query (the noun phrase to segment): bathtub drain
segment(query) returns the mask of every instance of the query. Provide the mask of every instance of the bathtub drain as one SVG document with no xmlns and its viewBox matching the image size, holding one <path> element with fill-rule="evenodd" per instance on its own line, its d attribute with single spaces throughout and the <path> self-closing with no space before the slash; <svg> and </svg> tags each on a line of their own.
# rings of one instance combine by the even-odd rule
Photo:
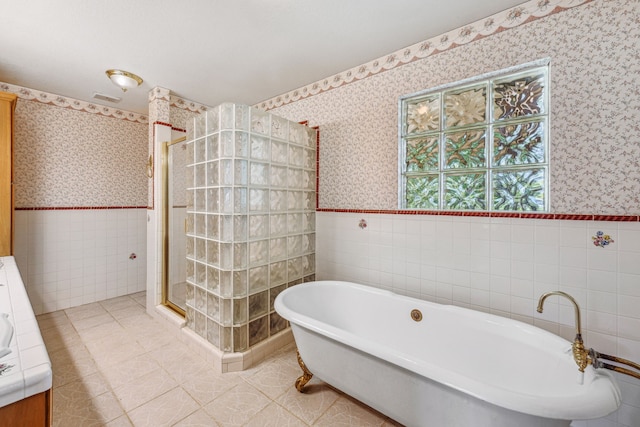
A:
<svg viewBox="0 0 640 427">
<path fill-rule="evenodd" d="M 414 321 L 418 322 L 422 320 L 422 313 L 417 309 L 413 309 L 411 312 L 411 317 Z"/>
</svg>

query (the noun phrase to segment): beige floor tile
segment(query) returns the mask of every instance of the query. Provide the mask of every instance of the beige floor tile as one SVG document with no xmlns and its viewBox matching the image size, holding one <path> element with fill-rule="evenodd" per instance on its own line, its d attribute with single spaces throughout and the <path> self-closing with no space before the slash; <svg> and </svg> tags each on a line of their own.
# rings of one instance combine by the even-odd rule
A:
<svg viewBox="0 0 640 427">
<path fill-rule="evenodd" d="M 246 378 L 246 381 L 250 383 L 270 398 L 275 399 L 291 388 L 294 388 L 295 380 L 300 376 L 302 372 L 299 367 L 292 365 L 285 360 L 281 359 L 277 359 L 260 366 L 259 370 L 253 375 Z"/>
<path fill-rule="evenodd" d="M 207 362 L 184 346 L 175 336 L 174 332 L 144 312 L 145 292 L 129 297 L 120 297 L 100 303 L 69 309 L 70 317 L 63 311 L 37 316 L 52 361 L 54 389 L 53 406 L 53 426 L 106 426 L 112 427 L 131 426 L 271 426 L 344 425 L 400 427 L 398 424 L 356 401 L 341 394 L 319 380 L 314 378 L 307 386 L 304 394 L 297 392 L 292 384 L 302 372 L 297 363 L 294 343 L 288 345 L 249 370 L 238 373 L 220 374 Z"/>
<path fill-rule="evenodd" d="M 141 313 L 138 313 L 134 316 L 128 316 L 124 318 L 117 318 L 117 320 L 125 329 L 130 330 L 130 329 L 143 331 L 147 330 L 156 330 L 162 327 L 159 322 L 145 312 Z"/>
<path fill-rule="evenodd" d="M 124 329 L 102 337 L 102 339 L 90 340 L 83 339 L 82 341 L 93 356 L 108 352 L 113 348 L 119 346 L 124 343 L 128 343 L 134 341 L 132 336 L 126 331 Z"/>
<path fill-rule="evenodd" d="M 135 341 L 128 342 L 125 342 L 120 345 L 113 348 L 106 352 L 102 352 L 92 353 L 96 363 L 102 366 L 110 366 L 119 365 L 128 361 L 140 355 L 147 353 L 146 350 Z"/>
<path fill-rule="evenodd" d="M 107 422 L 115 419 L 119 417 L 124 414 L 124 412 L 117 399 L 111 392 L 107 392 L 91 399 L 92 406 L 96 408 L 101 415 L 103 421 Z"/>
<path fill-rule="evenodd" d="M 139 308 L 139 304 L 132 298 L 128 295 L 114 298 L 98 302 L 105 310 L 111 312 L 120 310 L 126 308 L 130 307 L 134 307 Z"/>
<path fill-rule="evenodd" d="M 118 324 L 110 313 L 105 312 L 105 313 L 97 315 L 90 317 L 83 318 L 79 320 L 72 320 L 72 324 L 81 336 L 83 335 L 83 331 L 90 329 L 97 326 L 101 326 L 105 327 L 110 324 L 116 324 L 112 326 L 114 326 Z"/>
<path fill-rule="evenodd" d="M 327 385 L 317 380 L 312 380 L 305 388 L 305 393 L 300 393 L 293 386 L 282 395 L 276 399 L 277 403 L 308 424 L 312 424 L 341 396 L 337 392 Z"/>
<path fill-rule="evenodd" d="M 54 398 L 56 402 L 60 401 L 65 402 L 70 402 L 94 397 L 109 391 L 109 387 L 99 373 L 94 373 L 54 389 Z"/>
<path fill-rule="evenodd" d="M 54 388 L 59 387 L 79 379 L 97 372 L 97 367 L 91 357 L 77 359 L 59 363 L 52 363 L 53 380 L 52 380 Z"/>
<path fill-rule="evenodd" d="M 249 384 L 242 382 L 203 408 L 221 425 L 224 426 L 242 426 L 271 402 L 266 396 Z"/>
<path fill-rule="evenodd" d="M 174 362 L 178 361 L 190 356 L 189 350 L 182 346 L 177 343 L 171 343 L 164 346 L 149 352 L 149 354 L 161 364 L 165 364 L 165 363 L 170 365 Z"/>
<path fill-rule="evenodd" d="M 127 415 L 123 415 L 111 421 L 106 424 L 106 427 L 134 427 Z"/>
<path fill-rule="evenodd" d="M 210 364 L 197 355 L 190 352 L 178 343 L 169 343 L 148 353 L 171 375 L 179 382 L 183 382 L 196 372 L 210 367 Z"/>
<path fill-rule="evenodd" d="M 276 403 L 273 402 L 265 408 L 251 419 L 248 423 L 245 424 L 246 427 L 304 427 L 309 425 L 298 418 Z"/>
<path fill-rule="evenodd" d="M 87 397 L 83 397 L 78 394 L 66 394 L 58 389 L 54 389 L 52 419 L 52 425 L 64 427 L 73 426 L 102 426 L 111 421 L 123 415 L 124 413 L 117 400 L 110 391 L 91 398 Z"/>
<path fill-rule="evenodd" d="M 54 351 L 48 350 L 50 360 L 53 365 L 57 365 L 69 363 L 73 362 L 75 360 L 79 360 L 89 358 L 91 358 L 91 355 L 80 339 L 72 344 L 66 345 L 59 349 Z"/>
<path fill-rule="evenodd" d="M 92 327 L 85 329 L 78 330 L 78 333 L 85 343 L 88 343 L 94 341 L 102 341 L 107 337 L 113 334 L 125 332 L 124 328 L 117 322 L 110 316 L 112 315 L 106 314 L 111 320 L 104 323 L 98 324 Z M 107 317 L 100 316 L 102 319 L 107 320 Z"/>
<path fill-rule="evenodd" d="M 383 423 L 382 427 L 404 427 L 404 425 L 389 418 L 386 418 L 385 422 Z"/>
<path fill-rule="evenodd" d="M 47 324 L 48 328 L 44 329 L 41 328 L 41 334 L 44 340 L 67 339 L 65 338 L 75 337 L 80 338 L 76 330 L 73 325 L 70 321 L 56 321 L 56 324 Z"/>
<path fill-rule="evenodd" d="M 174 346 L 181 345 L 174 335 L 158 327 L 154 330 L 150 329 L 143 332 L 141 331 L 130 331 L 131 334 L 140 345 L 148 351 L 151 351 L 167 345 L 172 345 Z"/>
<path fill-rule="evenodd" d="M 365 406 L 350 398 L 341 396 L 317 421 L 314 426 L 338 427 L 339 426 L 351 426 L 366 427 L 364 426 L 380 427 L 386 422 L 387 418 L 383 415 Z"/>
<path fill-rule="evenodd" d="M 110 387 L 102 375 L 98 371 L 96 373 L 86 376 L 81 377 L 78 381 L 81 385 L 87 396 L 94 397 L 109 391 Z M 73 385 L 74 383 L 68 384 Z"/>
<path fill-rule="evenodd" d="M 178 383 L 162 369 L 159 368 L 144 375 L 140 376 L 113 390 L 121 405 L 125 411 L 129 411 L 161 395 L 178 386 Z"/>
<path fill-rule="evenodd" d="M 146 292 L 142 292 L 138 293 L 129 295 L 140 305 L 144 307 L 146 307 Z"/>
<path fill-rule="evenodd" d="M 214 421 L 202 408 L 182 420 L 175 424 L 174 423 L 174 427 L 216 427 L 220 425 Z"/>
<path fill-rule="evenodd" d="M 135 427 L 147 427 L 170 426 L 199 409 L 200 406 L 180 387 L 176 387 L 170 391 L 127 413 Z"/>
<path fill-rule="evenodd" d="M 40 329 L 43 334 L 47 330 L 53 328 L 67 326 L 71 326 L 71 322 L 64 312 L 65 311 L 59 311 L 57 312 L 49 313 L 42 315 L 37 316 L 37 321 Z"/>
<path fill-rule="evenodd" d="M 137 316 L 141 315 L 146 314 L 145 309 L 138 304 L 133 301 L 133 305 L 111 310 L 109 312 L 115 319 L 120 320 L 128 317 Z"/>
<path fill-rule="evenodd" d="M 83 343 L 81 337 L 74 331 L 74 333 L 69 335 L 64 336 L 56 335 L 49 335 L 45 336 L 43 333 L 43 340 L 48 352 L 53 352 L 59 350 L 64 349 L 68 346 L 70 346 Z"/>
<path fill-rule="evenodd" d="M 106 314 L 106 312 L 100 304 L 96 302 L 75 307 L 63 310 L 67 316 L 72 322 L 76 322 L 85 319 L 97 316 Z"/>
<path fill-rule="evenodd" d="M 47 320 L 55 318 L 67 317 L 63 309 L 58 311 L 56 311 L 37 315 L 36 317 L 38 322 L 42 320 Z"/>
<path fill-rule="evenodd" d="M 180 380 L 182 386 L 200 405 L 204 405 L 219 397 L 224 393 L 240 383 L 242 380 L 236 373 L 229 373 L 223 374 L 215 372 L 212 368 L 207 367 L 189 373 Z"/>
<path fill-rule="evenodd" d="M 120 363 L 110 364 L 104 363 L 99 365 L 100 370 L 111 386 L 115 389 L 120 387 L 142 376 L 159 369 L 160 367 L 156 361 L 148 354 L 140 354 Z"/>
</svg>

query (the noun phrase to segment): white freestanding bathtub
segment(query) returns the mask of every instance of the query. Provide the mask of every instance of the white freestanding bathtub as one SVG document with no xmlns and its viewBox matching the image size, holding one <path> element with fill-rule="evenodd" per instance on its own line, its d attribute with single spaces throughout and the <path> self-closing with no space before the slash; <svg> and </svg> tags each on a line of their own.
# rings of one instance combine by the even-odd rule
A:
<svg viewBox="0 0 640 427">
<path fill-rule="evenodd" d="M 282 292 L 276 299 L 275 308 L 280 315 L 290 321 L 300 356 L 309 371 L 324 381 L 407 426 L 478 426 L 485 427 L 568 426 L 572 420 L 600 418 L 616 410 L 620 403 L 620 391 L 611 375 L 588 366 L 582 379 L 572 356 L 570 342 L 544 330 L 521 322 L 463 308 L 432 303 L 357 284 L 333 281 L 319 281 L 297 285 Z M 423 318 L 419 322 L 412 318 L 412 310 L 419 310 Z"/>
</svg>

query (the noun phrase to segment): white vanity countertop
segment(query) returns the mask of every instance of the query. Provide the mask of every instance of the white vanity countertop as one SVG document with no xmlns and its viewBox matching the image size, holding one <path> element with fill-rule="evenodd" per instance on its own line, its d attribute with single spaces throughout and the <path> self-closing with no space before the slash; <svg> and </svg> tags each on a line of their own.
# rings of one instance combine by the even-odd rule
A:
<svg viewBox="0 0 640 427">
<path fill-rule="evenodd" d="M 0 407 L 4 406 L 45 391 L 52 387 L 52 373 L 50 360 L 45 346 L 23 282 L 17 267 L 14 257 L 0 257 L 0 261 L 5 265 L 0 268 L 0 313 L 8 313 L 8 319 L 14 330 L 10 345 L 12 352 L 0 358 Z"/>
</svg>

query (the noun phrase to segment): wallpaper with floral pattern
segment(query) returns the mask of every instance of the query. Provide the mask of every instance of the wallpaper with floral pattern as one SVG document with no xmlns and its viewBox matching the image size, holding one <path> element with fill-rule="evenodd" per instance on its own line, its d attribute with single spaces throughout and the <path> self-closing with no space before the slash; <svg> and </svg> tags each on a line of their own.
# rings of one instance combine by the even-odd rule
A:
<svg viewBox="0 0 640 427">
<path fill-rule="evenodd" d="M 43 103 L 19 98 L 16 109 L 14 148 L 15 204 L 17 208 L 48 207 L 103 207 L 146 206 L 148 180 L 146 176 L 148 124 L 144 121 L 132 121 Z"/>
<path fill-rule="evenodd" d="M 45 104 L 98 115 L 117 118 L 142 123 L 147 123 L 149 118 L 145 115 L 122 110 L 116 108 L 84 101 L 34 89 L 24 87 L 16 85 L 0 82 L 0 91 L 9 92 L 18 95 L 20 99 L 29 100 Z"/>
<path fill-rule="evenodd" d="M 279 104 L 271 112 L 294 121 L 308 120 L 311 126 L 320 126 L 319 207 L 330 209 L 372 209 L 393 210 L 398 208 L 398 100 L 400 96 L 536 60 L 550 57 L 550 142 L 551 176 L 550 211 L 558 213 L 618 214 L 640 214 L 640 137 L 640 75 L 637 53 L 640 49 L 640 8 L 637 0 L 597 0 L 529 20 L 547 1 L 531 1 L 518 8 L 505 12 L 506 16 L 519 14 L 519 25 L 479 37 L 463 45 L 451 45 L 445 50 L 360 79 L 341 83 L 335 87 L 303 98 L 298 91 L 298 99 L 280 97 L 262 104 L 265 108 Z"/>
</svg>

